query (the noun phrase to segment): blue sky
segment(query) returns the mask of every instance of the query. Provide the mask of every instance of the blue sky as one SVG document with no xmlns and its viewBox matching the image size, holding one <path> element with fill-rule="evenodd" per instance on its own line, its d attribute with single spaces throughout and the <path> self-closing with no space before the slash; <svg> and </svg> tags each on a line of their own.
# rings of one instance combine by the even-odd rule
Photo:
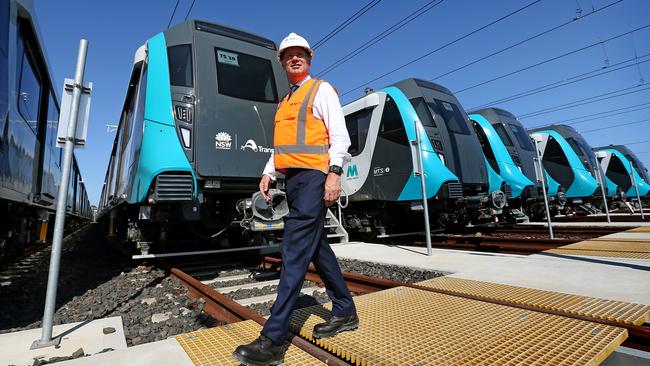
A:
<svg viewBox="0 0 650 366">
<path fill-rule="evenodd" d="M 650 0 L 528 0 L 514 1 L 444 0 L 437 5 L 356 56 L 343 58 L 346 62 L 322 77 L 338 88 L 343 104 L 362 96 L 364 86 L 379 88 L 408 77 L 431 79 L 454 91 L 466 110 L 547 85 L 592 72 L 611 72 L 536 94 L 494 105 L 512 111 L 527 128 L 570 120 L 592 146 L 646 142 L 629 145 L 650 167 L 650 88 L 650 61 L 650 31 L 649 27 L 609 41 L 613 37 L 650 24 Z M 89 42 L 85 80 L 94 82 L 87 147 L 76 152 L 91 202 L 95 205 L 100 195 L 114 133 L 107 133 L 105 124 L 115 124 L 120 113 L 135 50 L 149 38 L 166 28 L 177 0 L 120 1 L 42 1 L 36 1 L 37 20 L 59 96 L 64 77 L 73 77 L 79 39 L 86 38 Z M 291 4 L 274 1 L 227 2 L 210 0 L 196 0 L 189 18 L 218 22 L 258 34 L 279 42 L 290 32 L 300 33 L 313 45 L 370 1 L 306 1 Z M 315 50 L 312 72 L 317 74 L 422 7 L 430 4 L 430 0 L 407 1 L 383 0 Z M 460 70 L 439 78 L 443 74 L 574 19 L 581 8 L 579 20 Z M 531 3 L 530 7 L 383 77 L 373 80 L 487 24 Z M 594 44 L 603 43 L 541 65 L 462 92 L 465 88 Z M 524 115 L 580 100 L 588 102 L 597 96 L 600 101 L 528 117 Z M 172 25 L 183 21 L 193 0 L 180 0 Z M 638 62 L 621 63 L 635 58 L 635 51 Z M 587 119 L 574 119 L 587 115 L 596 115 Z M 607 127 L 628 123 L 620 127 Z"/>
</svg>

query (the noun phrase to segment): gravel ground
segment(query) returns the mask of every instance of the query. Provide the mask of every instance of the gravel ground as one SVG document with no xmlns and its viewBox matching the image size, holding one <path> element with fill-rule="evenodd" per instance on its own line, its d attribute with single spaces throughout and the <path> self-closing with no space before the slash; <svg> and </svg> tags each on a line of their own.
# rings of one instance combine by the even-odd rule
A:
<svg viewBox="0 0 650 366">
<path fill-rule="evenodd" d="M 339 258 L 338 260 L 342 271 L 355 273 L 373 277 L 391 280 L 406 283 L 413 283 L 418 282 L 436 277 L 442 276 L 445 274 L 438 272 L 394 265 L 381 264 L 370 262 Z"/>
</svg>

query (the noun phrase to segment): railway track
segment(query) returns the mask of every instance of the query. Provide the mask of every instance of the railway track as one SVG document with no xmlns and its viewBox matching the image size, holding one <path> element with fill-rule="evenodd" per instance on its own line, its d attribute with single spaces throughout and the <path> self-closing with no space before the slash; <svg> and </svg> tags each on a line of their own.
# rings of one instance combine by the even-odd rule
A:
<svg viewBox="0 0 650 366">
<path fill-rule="evenodd" d="M 615 321 L 566 312 L 484 297 L 455 291 L 429 287 L 383 279 L 376 278 L 350 273 L 344 273 L 344 277 L 351 291 L 361 294 L 374 292 L 401 286 L 453 296 L 523 309 L 538 312 L 614 326 L 627 329 L 629 337 L 623 345 L 642 350 L 650 350 L 650 328 L 646 326 L 633 325 Z M 178 269 L 172 269 L 172 276 L 178 279 L 189 289 L 188 295 L 203 298 L 206 302 L 204 310 L 216 319 L 228 323 L 236 322 L 250 319 L 263 326 L 266 320 L 263 316 Z M 348 363 L 292 333 L 291 343 L 329 365 L 348 365 Z M 266 257 L 259 267 L 270 271 L 278 271 L 282 263 L 281 259 Z M 306 276 L 307 281 L 321 282 L 311 266 Z"/>
</svg>

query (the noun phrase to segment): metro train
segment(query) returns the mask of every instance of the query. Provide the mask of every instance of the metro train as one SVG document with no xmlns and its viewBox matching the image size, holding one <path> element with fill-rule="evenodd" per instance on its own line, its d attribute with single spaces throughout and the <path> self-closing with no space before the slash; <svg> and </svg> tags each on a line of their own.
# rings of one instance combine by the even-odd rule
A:
<svg viewBox="0 0 650 366">
<path fill-rule="evenodd" d="M 612 191 L 616 192 L 618 199 L 613 202 L 614 209 L 627 209 L 634 211 L 638 201 L 637 194 L 643 202 L 650 192 L 650 185 L 638 170 L 645 170 L 641 163 L 633 164 L 631 156 L 636 158 L 627 147 L 620 145 L 611 145 L 607 146 L 594 148 L 597 157 L 606 178 L 606 183 L 609 187 L 609 198 L 613 197 Z"/>
<path fill-rule="evenodd" d="M 59 115 L 59 103 L 35 19 L 32 1 L 22 0 L 0 0 L 0 85 L 0 195 L 0 210 L 6 213 L 0 221 L 0 258 L 22 251 L 26 246 L 36 241 L 44 242 L 50 238 L 54 225 L 47 225 L 54 215 L 59 187 L 61 181 L 62 149 L 56 147 L 56 138 Z M 72 165 L 67 201 L 68 229 L 90 218 L 91 209 L 88 197 L 78 165 L 75 158 Z"/>
<path fill-rule="evenodd" d="M 568 125 L 551 125 L 534 129 L 528 132 L 534 137 L 538 137 L 541 141 L 539 145 L 542 157 L 543 166 L 549 176 L 566 189 L 567 208 L 564 213 L 573 213 L 577 212 L 596 213 L 602 201 L 600 194 L 598 179 L 603 176 L 591 147 L 577 131 Z M 605 188 L 607 195 L 607 184 Z"/>
<path fill-rule="evenodd" d="M 260 176 L 273 148 L 273 119 L 279 99 L 289 91 L 288 79 L 276 59 L 276 46 L 273 41 L 248 32 L 218 24 L 190 19 L 154 36 L 136 51 L 132 70 L 98 208 L 98 219 L 106 223 L 110 234 L 136 245 L 142 253 L 171 251 L 167 244 L 184 242 L 183 249 L 193 248 L 193 243 L 203 248 L 207 241 L 212 246 L 247 246 L 275 242 L 277 231 L 283 229 L 282 215 L 286 214 L 286 198 L 282 192 L 274 191 L 271 206 L 257 193 Z"/>
<path fill-rule="evenodd" d="M 483 146 L 484 152 L 491 164 L 497 167 L 497 171 L 511 188 L 509 198 L 510 213 L 520 221 L 525 221 L 526 217 L 534 219 L 540 219 L 545 216 L 545 211 L 540 176 L 535 165 L 536 157 L 534 144 L 521 123 L 511 112 L 498 108 L 486 108 L 470 112 L 469 117 L 477 126 L 481 128 L 486 139 L 490 143 Z M 554 214 L 562 211 L 566 202 L 564 189 L 545 172 L 545 185 L 552 213 Z"/>
<path fill-rule="evenodd" d="M 488 170 L 484 159 L 476 159 L 483 155 L 478 138 L 458 100 L 446 87 L 423 80 L 411 78 L 379 90 L 373 91 L 343 107 L 351 143 L 349 151 L 352 157 L 342 180 L 342 189 L 349 202 L 344 211 L 344 225 L 349 232 L 367 236 L 399 234 L 411 230 L 422 231 L 422 196 L 420 179 L 414 175 L 416 155 L 412 143 L 416 138 L 416 127 L 421 137 L 422 164 L 425 180 L 425 188 L 433 225 L 438 228 L 454 225 L 481 224 L 494 224 L 502 213 L 507 200 L 503 189 L 496 189 L 489 193 Z"/>
</svg>

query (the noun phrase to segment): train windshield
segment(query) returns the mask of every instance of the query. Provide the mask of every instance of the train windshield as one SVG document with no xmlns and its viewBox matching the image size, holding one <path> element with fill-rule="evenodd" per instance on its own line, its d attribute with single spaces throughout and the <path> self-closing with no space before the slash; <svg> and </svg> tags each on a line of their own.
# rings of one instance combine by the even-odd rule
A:
<svg viewBox="0 0 650 366">
<path fill-rule="evenodd" d="M 428 106 L 424 99 L 425 98 L 417 97 L 419 98 L 414 98 L 410 100 L 421 122 L 424 126 L 431 127 L 437 127 Z"/>
<path fill-rule="evenodd" d="M 217 74 L 218 90 L 220 94 L 231 96 L 237 98 L 262 102 L 278 103 L 277 91 L 271 64 L 270 60 L 230 50 L 215 48 L 215 54 L 217 69 Z"/>
<path fill-rule="evenodd" d="M 522 127 L 518 125 L 509 123 L 508 125 L 510 129 L 513 133 L 517 140 L 521 148 L 528 151 L 533 151 L 534 149 L 530 136 L 526 133 Z"/>
<path fill-rule="evenodd" d="M 446 126 L 449 131 L 460 134 L 467 135 L 471 134 L 466 120 L 456 104 L 436 99 L 433 99 L 435 103 L 427 103 L 432 110 L 443 119 Z"/>
<path fill-rule="evenodd" d="M 501 139 L 505 146 L 510 146 L 510 147 L 514 146 L 513 142 L 504 127 L 503 124 L 499 123 L 494 125 L 493 126 Z"/>
<path fill-rule="evenodd" d="M 578 138 L 567 138 L 567 141 L 579 156 L 585 159 L 589 162 L 592 167 L 596 167 L 595 157 L 590 146 L 582 138 L 576 137 Z"/>
<path fill-rule="evenodd" d="M 167 51 L 168 53 L 170 80 L 171 85 L 187 87 L 193 87 L 192 49 L 191 44 L 185 44 L 169 47 Z"/>
</svg>

